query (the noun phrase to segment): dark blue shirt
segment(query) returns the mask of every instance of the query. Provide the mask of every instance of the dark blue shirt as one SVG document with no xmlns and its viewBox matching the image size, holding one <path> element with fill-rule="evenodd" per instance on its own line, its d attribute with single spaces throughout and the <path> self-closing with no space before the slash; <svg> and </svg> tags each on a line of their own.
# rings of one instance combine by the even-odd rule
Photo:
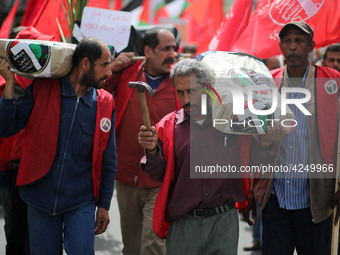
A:
<svg viewBox="0 0 340 255">
<path fill-rule="evenodd" d="M 93 143 L 96 119 L 97 99 L 97 91 L 91 87 L 83 97 L 78 98 L 71 85 L 68 76 L 61 78 L 61 102 L 60 121 L 57 152 L 55 159 L 49 173 L 39 180 L 33 183 L 20 188 L 20 194 L 25 202 L 52 214 L 62 213 L 88 204 L 95 203 L 92 175 L 92 165 Z M 0 101 L 0 123 L 7 123 L 0 125 L 0 136 L 9 136 L 14 134 L 24 127 L 34 106 L 33 88 L 34 83 L 25 90 L 25 94 L 16 101 L 11 99 L 6 99 L 2 97 Z M 109 209 L 114 185 L 114 181 L 116 170 L 116 153 L 114 127 L 115 125 L 115 113 L 113 113 L 109 140 L 103 156 L 101 181 L 98 207 Z"/>
</svg>

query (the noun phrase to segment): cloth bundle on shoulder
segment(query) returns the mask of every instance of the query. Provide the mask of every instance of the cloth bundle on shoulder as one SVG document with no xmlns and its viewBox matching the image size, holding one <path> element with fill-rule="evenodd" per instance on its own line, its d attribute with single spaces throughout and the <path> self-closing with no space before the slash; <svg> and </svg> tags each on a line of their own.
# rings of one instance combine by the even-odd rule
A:
<svg viewBox="0 0 340 255">
<path fill-rule="evenodd" d="M 28 78 L 34 78 L 38 77 L 43 78 L 57 78 L 66 75 L 72 69 L 72 58 L 76 45 L 73 44 L 51 41 L 17 39 L 0 39 L 0 57 L 6 59 L 10 64 L 14 72 L 19 75 Z"/>
<path fill-rule="evenodd" d="M 279 122 L 285 129 L 286 133 L 291 133 L 294 129 L 295 124 L 294 119 L 294 115 L 287 105 L 286 108 L 286 115 L 281 115 L 281 101 L 280 94 L 268 69 L 262 61 L 250 55 L 239 53 L 213 51 L 201 54 L 196 58 L 212 69 L 215 74 L 215 81 L 211 88 L 212 92 L 209 92 L 209 88 L 204 89 L 210 96 L 207 100 L 207 105 L 210 105 L 212 112 L 213 126 L 217 129 L 225 133 L 252 134 L 265 134 L 268 125 L 273 125 L 274 120 Z"/>
</svg>

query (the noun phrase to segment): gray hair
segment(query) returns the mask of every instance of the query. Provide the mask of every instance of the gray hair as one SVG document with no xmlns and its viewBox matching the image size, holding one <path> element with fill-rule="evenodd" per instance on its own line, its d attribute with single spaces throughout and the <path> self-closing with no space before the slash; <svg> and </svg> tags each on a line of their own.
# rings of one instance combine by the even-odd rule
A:
<svg viewBox="0 0 340 255">
<path fill-rule="evenodd" d="M 175 78 L 180 77 L 192 75 L 195 75 L 199 83 L 209 84 L 213 84 L 214 82 L 214 77 L 215 75 L 213 70 L 201 62 L 195 59 L 188 59 L 190 58 L 181 60 L 174 65 L 171 72 L 170 76 L 172 80 L 173 84 Z"/>
</svg>

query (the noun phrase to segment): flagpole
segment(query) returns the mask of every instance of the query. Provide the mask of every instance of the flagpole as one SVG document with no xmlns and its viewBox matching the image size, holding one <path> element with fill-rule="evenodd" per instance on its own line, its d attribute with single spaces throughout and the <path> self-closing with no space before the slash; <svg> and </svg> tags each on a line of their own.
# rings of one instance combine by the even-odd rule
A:
<svg viewBox="0 0 340 255">
<path fill-rule="evenodd" d="M 61 35 L 62 41 L 66 43 L 67 42 L 65 38 L 64 34 L 59 22 L 58 18 L 56 18 L 56 21 L 59 31 Z"/>
</svg>

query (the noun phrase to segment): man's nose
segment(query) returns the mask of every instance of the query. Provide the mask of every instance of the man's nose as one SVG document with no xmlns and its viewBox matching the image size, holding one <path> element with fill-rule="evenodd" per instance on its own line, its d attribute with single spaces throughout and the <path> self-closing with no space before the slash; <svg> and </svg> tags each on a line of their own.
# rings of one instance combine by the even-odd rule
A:
<svg viewBox="0 0 340 255">
<path fill-rule="evenodd" d="M 295 42 L 291 42 L 289 45 L 289 47 L 291 51 L 295 51 L 296 49 L 296 43 Z"/>
<path fill-rule="evenodd" d="M 185 91 L 184 96 L 184 98 L 185 104 L 190 103 L 190 92 Z"/>
<path fill-rule="evenodd" d="M 169 52 L 169 57 L 173 58 L 174 59 L 178 54 L 175 50 L 175 48 L 172 48 Z"/>
<path fill-rule="evenodd" d="M 107 76 L 111 76 L 112 72 L 110 66 L 110 64 L 107 69 L 106 67 L 105 74 Z"/>
</svg>

